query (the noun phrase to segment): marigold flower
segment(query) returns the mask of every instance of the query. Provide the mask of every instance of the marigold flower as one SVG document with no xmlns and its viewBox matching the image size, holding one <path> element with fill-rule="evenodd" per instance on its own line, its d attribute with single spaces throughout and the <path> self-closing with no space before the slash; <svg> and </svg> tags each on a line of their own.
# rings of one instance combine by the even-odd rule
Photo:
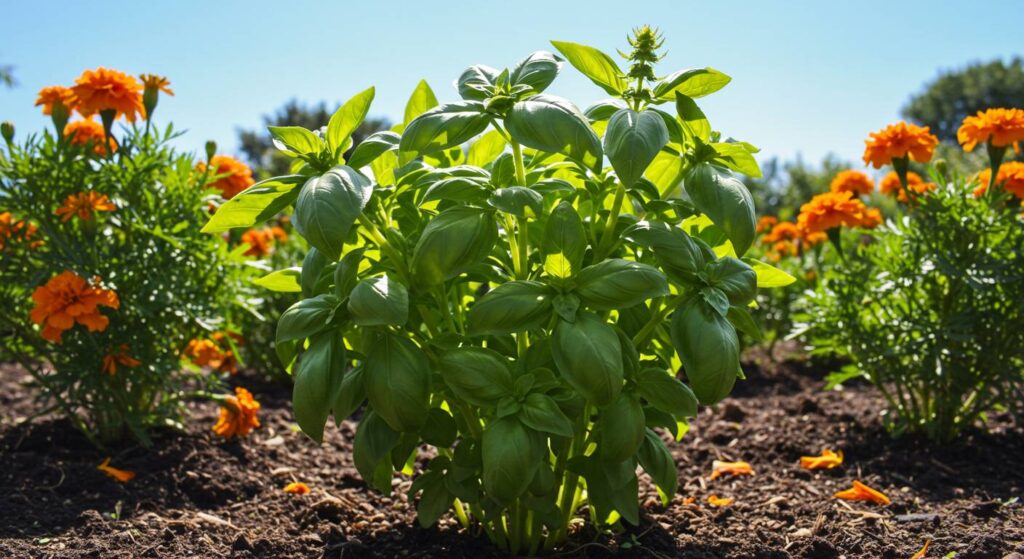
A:
<svg viewBox="0 0 1024 559">
<path fill-rule="evenodd" d="M 144 90 L 158 90 L 174 97 L 174 92 L 169 88 L 170 81 L 165 77 L 153 74 L 141 74 L 139 77 L 143 84 Z"/>
<path fill-rule="evenodd" d="M 857 196 L 870 194 L 874 191 L 875 185 L 874 181 L 865 173 L 857 170 L 850 169 L 839 172 L 833 179 L 830 184 L 830 192 L 850 192 Z"/>
<path fill-rule="evenodd" d="M 909 559 L 924 559 L 930 546 L 931 540 L 926 540 L 926 541 L 922 548 Z"/>
<path fill-rule="evenodd" d="M 869 501 L 883 506 L 891 503 L 890 499 L 884 494 L 867 486 L 859 481 L 854 480 L 850 489 L 845 490 L 835 493 L 834 497 L 845 500 L 864 501 Z"/>
<path fill-rule="evenodd" d="M 113 350 L 103 357 L 102 370 L 111 376 L 116 375 L 118 365 L 131 368 L 141 365 L 141 361 L 135 359 L 128 355 L 129 347 L 127 344 L 120 344 L 116 350 Z"/>
<path fill-rule="evenodd" d="M 782 241 L 792 241 L 799 240 L 801 236 L 800 231 L 796 224 L 791 222 L 780 222 L 773 226 L 769 233 L 762 238 L 762 242 L 769 244 L 776 243 Z"/>
<path fill-rule="evenodd" d="M 94 153 L 103 156 L 107 155 L 107 139 L 102 125 L 91 119 L 85 119 L 69 122 L 65 127 L 64 132 L 64 136 L 68 138 L 71 144 L 75 145 L 86 146 L 91 143 Z M 111 136 L 110 143 L 113 150 L 116 151 L 118 146 L 115 139 Z"/>
<path fill-rule="evenodd" d="M 77 101 L 77 111 L 86 117 L 106 111 L 115 111 L 115 118 L 123 117 L 130 122 L 134 122 L 139 116 L 145 116 L 145 111 L 142 99 L 142 85 L 134 76 L 115 70 L 101 67 L 94 70 L 86 70 L 76 80 L 72 89 Z"/>
<path fill-rule="evenodd" d="M 865 142 L 866 147 L 863 156 L 864 163 L 873 165 L 877 169 L 883 166 L 892 164 L 893 159 L 908 157 L 914 161 L 921 163 L 929 161 L 938 143 L 938 138 L 930 133 L 929 128 L 903 122 L 887 126 L 879 132 L 870 133 L 868 138 Z"/>
<path fill-rule="evenodd" d="M 34 306 L 29 316 L 33 322 L 44 327 L 41 334 L 44 339 L 60 344 L 63 332 L 72 328 L 76 323 L 85 326 L 91 333 L 106 330 L 110 319 L 99 312 L 98 306 L 103 306 L 114 309 L 119 308 L 119 301 L 116 292 L 91 285 L 83 278 L 71 271 L 65 271 L 51 279 L 45 284 L 36 288 L 32 295 Z"/>
<path fill-rule="evenodd" d="M 831 469 L 841 465 L 844 457 L 842 450 L 837 453 L 827 449 L 823 449 L 819 456 L 802 456 L 800 459 L 800 464 L 802 468 L 811 470 L 822 469 Z"/>
<path fill-rule="evenodd" d="M 136 474 L 132 471 L 115 468 L 109 465 L 112 458 L 108 457 L 103 460 L 103 462 L 96 468 L 101 471 L 102 471 L 113 478 L 122 483 L 126 483 L 134 478 Z"/>
<path fill-rule="evenodd" d="M 898 200 L 905 203 L 909 201 L 907 193 L 903 188 L 898 176 L 896 172 L 889 172 L 882 180 L 879 186 L 879 190 L 882 194 L 891 195 L 896 195 Z M 919 175 L 911 171 L 907 173 L 907 177 L 908 189 L 915 194 L 922 194 L 936 189 L 935 183 L 928 183 Z"/>
<path fill-rule="evenodd" d="M 1024 201 L 1024 162 L 1012 161 L 1001 165 L 997 174 L 996 184 Z M 975 197 L 981 197 L 987 190 L 988 186 L 991 181 L 991 169 L 985 169 L 978 174 L 977 179 L 980 184 L 973 192 Z"/>
<path fill-rule="evenodd" d="M 716 495 L 710 495 L 707 500 L 710 505 L 716 507 L 723 507 L 731 505 L 735 500 L 732 498 L 721 498 Z"/>
<path fill-rule="evenodd" d="M 34 105 L 37 106 L 42 106 L 42 111 L 44 115 L 52 115 L 53 105 L 59 102 L 67 108 L 69 112 L 75 109 L 77 104 L 75 95 L 71 88 L 60 86 L 48 86 L 41 89 L 37 94 L 37 98 Z"/>
<path fill-rule="evenodd" d="M 107 196 L 94 192 L 80 192 L 68 196 L 61 207 L 55 210 L 55 214 L 60 215 L 62 222 L 67 222 L 75 215 L 85 221 L 91 220 L 94 212 L 103 211 L 116 211 L 116 206 L 110 202 Z"/>
<path fill-rule="evenodd" d="M 185 355 L 196 365 L 202 367 L 207 366 L 221 372 L 227 372 L 231 374 L 237 373 L 237 362 L 231 350 L 222 350 L 216 340 L 207 339 L 194 339 L 189 342 L 185 350 Z"/>
<path fill-rule="evenodd" d="M 280 227 L 275 226 L 273 227 L 249 230 L 244 233 L 241 238 L 241 242 L 248 245 L 249 249 L 243 255 L 250 256 L 262 257 L 268 255 L 272 252 L 272 243 L 275 241 L 282 242 L 286 241 L 288 237 L 286 232 Z"/>
<path fill-rule="evenodd" d="M 35 235 L 37 231 L 37 226 L 23 220 L 14 220 L 13 215 L 9 212 L 2 212 L 0 215 L 0 251 L 3 251 L 8 241 L 18 241 L 22 242 L 31 240 Z M 33 248 L 41 244 L 41 241 L 33 241 L 29 246 Z"/>
<path fill-rule="evenodd" d="M 966 117 L 957 133 L 957 138 L 964 150 L 970 152 L 979 143 L 988 143 L 995 147 L 1013 146 L 1014 150 L 1019 153 L 1019 142 L 1024 139 L 1024 110 L 1015 108 L 991 108 L 984 111 L 980 111 L 975 115 Z"/>
<path fill-rule="evenodd" d="M 866 206 L 850 192 L 829 192 L 814 196 L 811 201 L 802 205 L 797 223 L 799 228 L 808 234 L 824 232 L 830 229 L 842 226 L 857 227 L 872 227 L 878 224 L 876 218 L 880 221 L 880 215 L 869 212 Z"/>
<path fill-rule="evenodd" d="M 755 473 L 749 463 L 743 461 L 729 462 L 714 460 L 712 467 L 713 470 L 709 478 L 713 480 L 721 476 L 726 474 L 734 476 L 745 475 L 754 475 Z"/>
<path fill-rule="evenodd" d="M 773 216 L 762 216 L 758 221 L 756 225 L 756 233 L 762 233 L 766 231 L 770 231 L 778 222 L 777 218 Z"/>
<path fill-rule="evenodd" d="M 261 426 L 256 415 L 261 406 L 247 389 L 236 387 L 236 396 L 227 396 L 221 408 L 219 418 L 212 430 L 218 435 L 227 438 L 247 435 L 252 429 Z"/>
<path fill-rule="evenodd" d="M 208 187 L 220 190 L 223 199 L 230 199 L 253 184 L 252 171 L 246 164 L 233 157 L 225 155 L 216 155 L 211 159 L 210 172 L 211 176 L 221 176 L 207 185 Z M 197 170 L 202 173 L 206 172 L 209 166 L 204 162 L 200 162 L 197 166 Z"/>
<path fill-rule="evenodd" d="M 286 485 L 283 489 L 284 493 L 295 494 L 307 494 L 311 491 L 308 485 L 302 482 L 291 482 Z"/>
</svg>

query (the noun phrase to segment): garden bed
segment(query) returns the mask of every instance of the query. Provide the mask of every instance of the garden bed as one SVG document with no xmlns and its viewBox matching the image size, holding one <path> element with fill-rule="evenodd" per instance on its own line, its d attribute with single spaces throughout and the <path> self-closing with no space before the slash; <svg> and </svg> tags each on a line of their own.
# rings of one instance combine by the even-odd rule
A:
<svg viewBox="0 0 1024 559">
<path fill-rule="evenodd" d="M 1024 507 L 1017 499 L 1024 489 L 1024 430 L 1004 415 L 992 415 L 988 432 L 969 432 L 955 445 L 937 449 L 917 440 L 890 440 L 877 414 L 884 408 L 869 387 L 851 386 L 841 391 L 821 392 L 823 371 L 797 358 L 780 359 L 778 364 L 757 352 L 748 355 L 747 381 L 739 383 L 733 395 L 714 409 L 705 409 L 682 442 L 672 447 L 679 467 L 680 494 L 665 508 L 642 475 L 643 524 L 620 535 L 595 537 L 590 526 L 579 526 L 559 557 L 613 556 L 706 558 L 847 557 L 908 558 L 930 539 L 929 557 L 943 557 L 955 550 L 957 559 L 999 558 L 1024 551 Z M 329 425 L 321 448 L 296 429 L 291 419 L 289 386 L 242 378 L 262 404 L 261 427 L 246 439 L 228 443 L 210 433 L 217 407 L 198 405 L 187 435 L 163 435 L 152 450 L 130 447 L 112 450 L 113 465 L 136 472 L 137 478 L 123 485 L 95 469 L 104 457 L 61 421 L 44 418 L 23 422 L 35 409 L 21 369 L 3 364 L 0 379 L 0 557 L 65 558 L 155 557 L 305 558 L 310 557 L 497 557 L 485 539 L 462 533 L 451 517 L 430 529 L 419 528 L 405 494 L 411 481 L 402 477 L 392 498 L 368 490 L 353 466 L 350 453 L 355 424 Z M 893 501 L 888 507 L 835 500 L 831 494 L 848 487 L 854 478 L 885 492 Z M 798 458 L 827 448 L 846 452 L 843 467 L 814 473 L 798 468 Z M 757 475 L 707 480 L 714 459 L 749 461 Z M 304 481 L 313 489 L 306 495 L 285 494 L 282 489 L 290 481 Z M 736 500 L 729 506 L 715 509 L 706 502 L 711 494 Z"/>
</svg>

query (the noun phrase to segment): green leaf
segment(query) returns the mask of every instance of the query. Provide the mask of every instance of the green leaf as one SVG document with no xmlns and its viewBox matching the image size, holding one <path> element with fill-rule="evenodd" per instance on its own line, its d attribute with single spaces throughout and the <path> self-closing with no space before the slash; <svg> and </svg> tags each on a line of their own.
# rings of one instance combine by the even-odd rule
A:
<svg viewBox="0 0 1024 559">
<path fill-rule="evenodd" d="M 627 308 L 652 298 L 669 295 L 669 288 L 665 275 L 652 266 L 633 261 L 611 258 L 583 269 L 576 278 L 577 294 L 585 305 L 596 310 L 607 310 Z"/>
<path fill-rule="evenodd" d="M 745 333 L 755 341 L 762 341 L 763 336 L 756 322 L 747 310 L 742 307 L 734 306 L 729 309 L 727 316 L 728 319 L 738 331 Z"/>
<path fill-rule="evenodd" d="M 348 297 L 358 281 L 357 277 L 359 268 L 366 247 L 352 250 L 345 254 L 335 267 L 334 279 L 335 285 L 335 294 L 340 298 Z"/>
<path fill-rule="evenodd" d="M 497 189 L 488 199 L 488 204 L 502 212 L 524 218 L 535 218 L 543 214 L 543 198 L 541 194 L 527 187 L 516 186 Z"/>
<path fill-rule="evenodd" d="M 205 233 L 218 233 L 237 228 L 250 228 L 268 221 L 294 203 L 299 194 L 300 187 L 308 178 L 300 175 L 289 175 L 264 180 L 254 184 L 221 205 L 201 230 Z"/>
<path fill-rule="evenodd" d="M 425 442 L 439 448 L 447 448 L 454 444 L 457 437 L 457 426 L 455 421 L 450 413 L 441 408 L 435 407 L 429 410 L 423 427 L 420 432 Z"/>
<path fill-rule="evenodd" d="M 333 395 L 331 405 L 336 424 L 340 425 L 343 420 L 353 414 L 366 398 L 364 382 L 364 370 L 362 366 L 358 366 L 345 374 L 340 387 Z"/>
<path fill-rule="evenodd" d="M 461 97 L 467 100 L 483 101 L 489 98 L 496 80 L 500 72 L 496 69 L 483 65 L 475 65 L 466 69 L 456 81 L 456 85 Z"/>
<path fill-rule="evenodd" d="M 795 282 L 796 278 L 782 270 L 758 260 L 751 258 L 745 258 L 744 261 L 748 263 L 753 269 L 757 278 L 757 288 L 763 288 L 784 287 Z"/>
<path fill-rule="evenodd" d="M 326 139 L 331 150 L 336 156 L 341 155 L 342 149 L 353 133 L 366 117 L 375 94 L 375 88 L 371 87 L 354 96 L 345 103 L 332 115 L 327 126 Z"/>
<path fill-rule="evenodd" d="M 673 344 L 681 360 L 690 385 L 699 402 L 708 405 L 721 401 L 731 391 L 740 370 L 739 357 L 739 342 L 735 329 L 728 320 L 699 299 L 690 298 L 679 306 L 673 314 L 670 331 Z"/>
<path fill-rule="evenodd" d="M 661 439 L 654 431 L 647 429 L 645 433 L 644 441 L 639 451 L 638 459 L 641 466 L 650 475 L 656 486 L 660 489 L 662 504 L 667 506 L 678 490 L 678 473 L 676 465 L 669 450 Z"/>
<path fill-rule="evenodd" d="M 616 98 L 612 99 L 606 99 L 593 104 L 584 111 L 585 116 L 592 122 L 608 121 L 613 115 L 621 109 L 627 108 L 626 102 L 621 99 Z"/>
<path fill-rule="evenodd" d="M 737 254 L 741 256 L 748 250 L 754 239 L 756 221 L 752 196 L 744 185 L 728 171 L 706 163 L 698 163 L 686 175 L 684 186 L 694 205 L 728 236 Z"/>
<path fill-rule="evenodd" d="M 637 378 L 637 392 L 653 406 L 678 418 L 691 417 L 696 417 L 698 401 L 692 390 L 678 379 L 664 370 L 650 367 L 641 370 Z"/>
<path fill-rule="evenodd" d="M 329 294 L 323 294 L 315 297 L 304 299 L 292 305 L 279 318 L 276 331 L 276 342 L 280 344 L 288 341 L 305 339 L 324 330 L 329 326 L 329 322 L 340 302 L 338 298 Z"/>
<path fill-rule="evenodd" d="M 631 393 L 622 392 L 615 401 L 601 411 L 598 421 L 599 428 L 598 453 L 602 460 L 613 463 L 618 463 L 633 457 L 639 449 L 644 438 L 645 422 L 643 410 L 639 402 Z"/>
<path fill-rule="evenodd" d="M 391 477 L 392 467 L 390 459 L 391 450 L 399 443 L 400 434 L 392 429 L 388 425 L 378 414 L 371 411 L 365 416 L 358 426 L 353 446 L 353 460 L 358 471 L 365 481 L 372 487 L 386 494 L 391 493 Z"/>
<path fill-rule="evenodd" d="M 663 150 L 657 154 L 645 172 L 644 176 L 654 184 L 658 189 L 659 193 L 666 196 L 673 193 L 681 180 L 684 160 L 678 154 L 669 153 Z"/>
<path fill-rule="evenodd" d="M 411 122 L 416 118 L 427 111 L 437 106 L 438 102 L 434 93 L 429 85 L 425 80 L 421 80 L 417 85 L 407 102 L 404 112 L 403 123 L 404 127 L 408 127 Z"/>
<path fill-rule="evenodd" d="M 525 426 L 516 417 L 508 417 L 490 421 L 484 429 L 482 439 L 483 485 L 488 495 L 503 505 L 510 503 L 524 493 L 530 484 L 543 457 L 541 453 L 543 446 L 539 441 L 539 437 Z"/>
<path fill-rule="evenodd" d="M 298 126 L 268 126 L 269 132 L 276 147 L 287 154 L 310 155 L 319 154 L 324 146 L 323 140 L 309 130 Z"/>
<path fill-rule="evenodd" d="M 740 260 L 730 257 L 724 257 L 708 264 L 705 270 L 707 281 L 710 285 L 721 290 L 727 296 L 730 305 L 745 305 L 751 302 L 755 297 L 757 288 L 757 276 L 755 271 L 747 264 Z"/>
<path fill-rule="evenodd" d="M 626 460 L 614 463 L 600 459 L 596 456 L 578 457 L 577 467 L 586 479 L 588 500 L 597 513 L 599 522 L 607 522 L 609 515 L 613 512 L 617 512 L 628 522 L 634 525 L 639 524 L 638 487 L 638 480 L 635 474 L 636 460 Z"/>
<path fill-rule="evenodd" d="M 425 112 L 410 122 L 403 133 L 399 146 L 400 152 L 411 154 L 410 160 L 417 155 L 430 154 L 463 144 L 482 132 L 487 128 L 491 118 L 484 110 L 483 104 L 475 101 L 463 101 L 438 106 Z"/>
<path fill-rule="evenodd" d="M 587 245 L 586 232 L 580 217 L 571 203 L 567 201 L 561 201 L 552 211 L 545 226 L 545 234 L 542 246 L 542 250 L 544 257 L 544 271 L 550 276 L 561 279 L 566 279 L 580 272 Z"/>
<path fill-rule="evenodd" d="M 505 124 L 512 139 L 525 146 L 546 152 L 562 154 L 595 171 L 600 169 L 602 157 L 601 142 L 586 118 L 574 104 L 562 98 L 542 94 L 515 103 L 505 118 Z"/>
<path fill-rule="evenodd" d="M 532 330 L 547 324 L 551 315 L 551 302 L 554 292 L 543 283 L 527 280 L 505 282 L 485 294 L 469 309 L 467 317 L 468 325 L 468 334 L 472 336 L 487 335 L 501 335 Z"/>
<path fill-rule="evenodd" d="M 329 260 L 319 251 L 315 247 L 310 247 L 304 258 L 300 276 L 300 286 L 304 298 L 310 298 L 317 295 L 317 288 L 322 272 L 329 263 Z"/>
<path fill-rule="evenodd" d="M 354 287 L 349 295 L 348 308 L 353 323 L 362 326 L 384 326 L 388 325 L 401 326 L 408 320 L 409 298 L 406 287 L 385 275 L 363 280 Z"/>
<path fill-rule="evenodd" d="M 393 149 L 397 149 L 400 141 L 400 137 L 397 133 L 390 131 L 380 131 L 372 134 L 359 143 L 353 151 L 347 163 L 350 166 L 356 170 L 371 164 L 379 157 L 386 152 Z"/>
<path fill-rule="evenodd" d="M 699 294 L 702 300 L 706 303 L 723 317 L 727 316 L 730 306 L 728 298 L 723 291 L 715 287 L 707 286 L 700 289 Z"/>
<path fill-rule="evenodd" d="M 323 175 L 309 179 L 300 191 L 296 204 L 294 215 L 294 224 L 298 232 L 313 246 L 333 260 L 339 257 L 342 247 L 351 227 L 368 202 L 373 192 L 373 185 L 369 180 L 348 166 L 338 165 Z"/>
<path fill-rule="evenodd" d="M 737 142 L 730 142 L 726 143 L 713 143 L 708 145 L 716 152 L 717 156 L 712 161 L 732 170 L 754 178 L 758 178 L 762 176 L 759 166 L 750 149 L 749 144 Z"/>
<path fill-rule="evenodd" d="M 556 365 L 563 378 L 585 399 L 596 405 L 607 405 L 614 401 L 621 390 L 624 376 L 621 347 L 616 333 L 613 328 L 592 313 L 582 312 L 577 315 L 575 322 L 559 321 L 551 337 L 552 355 Z"/>
<path fill-rule="evenodd" d="M 668 130 L 661 116 L 655 112 L 646 110 L 639 112 L 627 108 L 618 110 L 610 119 L 604 137 L 604 151 L 622 183 L 627 187 L 632 187 L 640 178 L 658 153 L 669 141 Z"/>
<path fill-rule="evenodd" d="M 295 419 L 302 431 L 318 443 L 322 442 L 324 425 L 334 403 L 332 396 L 340 391 L 347 366 L 345 346 L 340 331 L 332 330 L 313 335 L 306 351 L 301 355 L 295 370 L 292 402 Z"/>
<path fill-rule="evenodd" d="M 663 101 L 670 101 L 675 99 L 675 94 L 680 93 L 691 98 L 698 98 L 715 92 L 721 89 L 731 81 L 731 77 L 712 68 L 708 67 L 701 69 L 691 69 L 678 71 L 666 77 L 655 84 L 653 93 L 656 98 Z"/>
<path fill-rule="evenodd" d="M 445 352 L 440 362 L 440 372 L 447 386 L 454 392 L 457 397 L 476 406 L 495 406 L 500 399 L 513 395 L 513 381 L 507 360 L 495 351 L 483 348 L 468 346 Z"/>
<path fill-rule="evenodd" d="M 535 430 L 567 438 L 571 438 L 573 434 L 572 424 L 552 398 L 544 394 L 535 392 L 528 395 L 523 402 L 519 415 L 520 420 L 527 426 Z"/>
<path fill-rule="evenodd" d="M 707 143 L 712 130 L 709 122 L 706 116 L 693 99 L 677 92 L 676 95 L 676 102 L 677 112 L 683 124 L 684 129 L 693 137 L 700 139 L 703 142 Z"/>
<path fill-rule="evenodd" d="M 253 284 L 275 292 L 301 292 L 302 290 L 298 280 L 301 274 L 301 268 L 297 267 L 292 267 L 286 269 L 274 271 L 253 281 Z"/>
<path fill-rule="evenodd" d="M 551 41 L 552 45 L 578 70 L 609 94 L 619 96 L 630 86 L 623 73 L 611 57 L 595 48 L 571 42 Z"/>
<path fill-rule="evenodd" d="M 421 203 L 426 203 L 438 200 L 449 200 L 459 202 L 466 202 L 479 203 L 486 199 L 491 191 L 485 186 L 486 182 L 474 177 L 450 177 L 433 183 L 425 193 Z"/>
<path fill-rule="evenodd" d="M 417 512 L 417 521 L 422 528 L 427 528 L 436 523 L 451 506 L 454 500 L 455 496 L 449 492 L 443 478 L 440 477 L 424 486 L 418 503 L 416 508 Z"/>
<path fill-rule="evenodd" d="M 473 166 L 482 167 L 490 163 L 503 152 L 507 143 L 503 135 L 498 130 L 493 130 L 484 134 L 470 145 L 467 157 L 466 164 Z"/>
<path fill-rule="evenodd" d="M 530 87 L 534 93 L 542 93 L 553 81 L 561 68 L 561 60 L 550 52 L 539 51 L 533 53 L 521 61 L 512 69 L 509 77 L 512 86 L 523 85 Z"/>
<path fill-rule="evenodd" d="M 444 211 L 429 222 L 423 231 L 414 249 L 412 261 L 413 271 L 417 279 L 427 286 L 434 285 L 453 278 L 467 271 L 484 260 L 489 254 L 497 239 L 498 234 L 496 221 L 490 212 L 466 206 L 457 206 Z"/>
<path fill-rule="evenodd" d="M 685 285 L 694 285 L 703 282 L 699 275 L 709 261 L 713 261 L 715 256 L 711 249 L 698 240 L 693 238 L 682 230 L 660 222 L 641 221 L 628 228 L 623 234 L 624 238 L 641 246 L 653 249 L 656 258 L 666 273 L 676 281 Z"/>
<path fill-rule="evenodd" d="M 378 335 L 364 361 L 365 376 L 364 383 L 368 399 L 373 408 L 387 423 L 393 429 L 400 432 L 417 432 L 426 419 L 430 395 L 430 366 L 427 357 L 420 348 L 408 339 L 388 332 Z"/>
</svg>

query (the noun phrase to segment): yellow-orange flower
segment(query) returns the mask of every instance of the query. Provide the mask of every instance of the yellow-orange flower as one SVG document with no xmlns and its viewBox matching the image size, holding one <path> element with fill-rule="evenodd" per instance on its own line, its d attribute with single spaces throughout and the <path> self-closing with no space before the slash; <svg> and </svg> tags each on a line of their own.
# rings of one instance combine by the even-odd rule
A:
<svg viewBox="0 0 1024 559">
<path fill-rule="evenodd" d="M 758 221 L 756 225 L 756 233 L 762 233 L 771 230 L 778 222 L 777 218 L 773 216 L 762 216 Z"/>
<path fill-rule="evenodd" d="M 864 163 L 873 165 L 876 169 L 891 164 L 893 159 L 908 157 L 914 161 L 921 163 L 929 161 L 938 143 L 937 137 L 931 134 L 928 127 L 921 127 L 904 122 L 899 123 L 888 126 L 878 132 L 869 133 L 869 138 L 865 141 L 866 147 L 863 156 Z"/>
<path fill-rule="evenodd" d="M 143 84 L 143 88 L 146 90 L 158 90 L 174 97 L 174 92 L 169 88 L 170 81 L 165 77 L 152 74 L 141 74 L 140 78 Z"/>
<path fill-rule="evenodd" d="M 811 201 L 802 205 L 797 223 L 799 228 L 807 234 L 820 233 L 839 226 L 860 227 L 872 227 L 877 225 L 876 218 L 880 221 L 880 215 L 869 212 L 866 206 L 850 192 L 828 192 L 813 197 Z"/>
<path fill-rule="evenodd" d="M 192 339 L 188 344 L 184 353 L 195 365 L 202 367 L 207 366 L 221 372 L 227 372 L 231 374 L 237 373 L 237 361 L 232 350 L 222 350 L 217 342 L 221 339 Z M 215 338 L 218 334 L 214 334 Z"/>
<path fill-rule="evenodd" d="M 745 475 L 754 475 L 755 473 L 749 463 L 742 461 L 730 462 L 714 460 L 712 466 L 712 472 L 709 479 L 713 480 L 721 476 L 726 474 L 734 476 Z"/>
<path fill-rule="evenodd" d="M 71 144 L 76 145 L 86 146 L 91 143 L 93 151 L 97 154 L 103 156 L 107 155 L 107 140 L 103 128 L 101 124 L 91 119 L 84 119 L 70 122 L 65 126 L 64 132 L 64 136 L 68 138 Z M 111 137 L 109 142 L 115 152 L 118 146 L 116 140 Z"/>
<path fill-rule="evenodd" d="M 823 449 L 819 456 L 802 456 L 800 459 L 800 464 L 802 468 L 811 470 L 820 469 L 831 469 L 840 466 L 843 462 L 844 457 L 841 450 L 837 453 L 827 449 Z"/>
<path fill-rule="evenodd" d="M 122 483 L 125 483 L 135 478 L 135 473 L 131 471 L 115 468 L 109 465 L 111 460 L 108 456 L 97 468 L 98 470 L 102 471 L 113 478 Z"/>
<path fill-rule="evenodd" d="M 909 201 L 908 193 L 902 187 L 897 173 L 893 171 L 884 176 L 879 186 L 879 190 L 882 194 L 891 195 L 896 195 L 898 200 L 905 203 Z M 919 175 L 911 171 L 907 173 L 908 190 L 913 193 L 918 194 L 922 194 L 934 190 L 937 186 L 933 183 L 928 183 Z"/>
<path fill-rule="evenodd" d="M 302 482 L 291 482 L 286 485 L 283 489 L 284 493 L 295 494 L 307 494 L 311 491 L 308 485 Z"/>
<path fill-rule="evenodd" d="M 288 237 L 286 232 L 280 227 L 275 226 L 273 227 L 249 230 L 244 233 L 241 238 L 241 242 L 248 245 L 249 249 L 243 255 L 250 256 L 262 257 L 270 254 L 272 250 L 272 243 L 275 241 L 282 242 L 286 241 Z"/>
<path fill-rule="evenodd" d="M 76 215 L 81 219 L 85 221 L 91 220 L 94 212 L 103 211 L 116 211 L 116 206 L 110 202 L 107 196 L 93 192 L 81 192 L 68 196 L 61 207 L 55 210 L 55 214 L 61 216 L 61 221 L 66 222 Z"/>
<path fill-rule="evenodd" d="M 849 169 L 839 172 L 833 179 L 830 184 L 830 192 L 850 192 L 857 196 L 870 194 L 874 191 L 875 185 L 873 180 L 866 173 L 856 170 Z"/>
<path fill-rule="evenodd" d="M 261 406 L 247 389 L 236 387 L 234 396 L 227 396 L 221 408 L 219 418 L 213 430 L 217 435 L 227 438 L 247 435 L 252 429 L 261 426 L 256 415 Z"/>
<path fill-rule="evenodd" d="M 115 111 L 115 118 L 123 117 L 130 122 L 134 122 L 139 116 L 146 116 L 142 98 L 142 85 L 134 76 L 115 70 L 100 67 L 95 70 L 86 70 L 76 80 L 72 89 L 77 101 L 77 111 L 87 117 L 110 110 Z"/>
<path fill-rule="evenodd" d="M 957 138 L 964 150 L 970 152 L 979 143 L 989 143 L 995 147 L 1013 146 L 1015 151 L 1019 152 L 1019 142 L 1024 139 L 1024 110 L 1015 108 L 991 108 L 984 111 L 980 111 L 975 115 L 966 117 L 957 133 Z"/>
<path fill-rule="evenodd" d="M 223 199 L 230 199 L 253 184 L 252 171 L 246 164 L 233 157 L 225 155 L 215 155 L 211 160 L 210 175 L 220 177 L 208 184 L 208 188 L 220 189 Z M 200 162 L 197 167 L 199 172 L 206 172 L 208 167 L 205 162 Z"/>
<path fill-rule="evenodd" d="M 119 308 L 119 301 L 116 292 L 91 285 L 83 278 L 71 271 L 65 271 L 51 279 L 45 284 L 36 288 L 32 295 L 34 306 L 29 316 L 33 322 L 43 326 L 41 334 L 44 339 L 59 344 L 63 333 L 73 327 L 76 323 L 84 326 L 91 332 L 105 331 L 110 319 L 99 312 L 99 305 L 114 309 Z"/>
<path fill-rule="evenodd" d="M 23 220 L 14 220 L 13 215 L 9 212 L 2 212 L 0 215 L 0 250 L 4 250 L 8 241 L 16 241 L 21 242 L 31 240 L 35 235 L 37 231 L 37 226 Z M 29 245 L 36 248 L 42 241 L 34 241 Z"/>
<path fill-rule="evenodd" d="M 77 104 L 75 95 L 71 88 L 60 86 L 48 86 L 41 89 L 37 94 L 37 98 L 35 102 L 35 106 L 42 106 L 42 111 L 44 115 L 51 115 L 54 104 L 61 103 L 68 109 L 69 113 L 76 108 Z"/>
<path fill-rule="evenodd" d="M 112 376 L 116 375 L 118 365 L 131 368 L 141 365 L 141 361 L 135 359 L 128 354 L 129 348 L 128 344 L 120 344 L 117 348 L 104 356 L 102 364 L 102 371 Z"/>
<path fill-rule="evenodd" d="M 841 491 L 834 494 L 835 497 L 844 500 L 867 501 L 873 502 L 880 505 L 888 505 L 891 501 L 886 495 L 854 479 L 851 489 Z"/>
<path fill-rule="evenodd" d="M 1001 165 L 997 174 L 996 184 L 1020 199 L 1024 200 L 1024 162 L 1012 161 Z M 991 169 L 986 169 L 979 173 L 977 179 L 981 184 L 973 191 L 974 197 L 980 197 L 987 191 L 988 185 L 991 179 Z"/>
<path fill-rule="evenodd" d="M 710 505 L 716 507 L 722 507 L 731 505 L 734 501 L 734 498 L 721 498 L 716 495 L 710 495 L 707 500 Z"/>
</svg>

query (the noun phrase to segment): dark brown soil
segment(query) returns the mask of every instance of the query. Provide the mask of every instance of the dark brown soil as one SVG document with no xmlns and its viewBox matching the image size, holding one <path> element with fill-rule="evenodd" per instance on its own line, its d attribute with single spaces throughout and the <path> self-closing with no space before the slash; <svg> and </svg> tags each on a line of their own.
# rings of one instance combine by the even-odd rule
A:
<svg viewBox="0 0 1024 559">
<path fill-rule="evenodd" d="M 661 506 L 650 484 L 642 484 L 643 524 L 616 535 L 596 535 L 588 525 L 580 526 L 559 557 L 798 558 L 908 558 L 930 540 L 929 558 L 984 559 L 1024 554 L 1024 507 L 1018 500 L 1024 490 L 1024 429 L 1000 413 L 991 417 L 988 432 L 969 432 L 958 444 L 939 448 L 913 439 L 891 440 L 880 425 L 881 404 L 868 386 L 822 393 L 821 372 L 796 357 L 773 360 L 754 352 L 747 363 L 747 380 L 726 403 L 705 411 L 675 450 L 681 483 L 680 493 L 668 507 Z M 355 425 L 330 426 L 320 448 L 296 430 L 290 418 L 289 387 L 245 377 L 238 378 L 262 401 L 261 428 L 240 442 L 224 442 L 209 432 L 217 411 L 209 404 L 198 405 L 187 434 L 164 434 L 153 449 L 128 447 L 113 451 L 113 465 L 137 472 L 135 480 L 122 485 L 95 469 L 102 457 L 64 422 L 47 418 L 24 421 L 35 409 L 20 368 L 0 365 L 0 558 L 214 558 L 500 557 L 485 540 L 460 531 L 449 517 L 433 530 L 415 527 L 413 510 L 404 494 L 410 480 L 398 480 L 393 498 L 370 491 L 356 474 L 349 451 Z M 887 493 L 894 501 L 887 507 L 835 500 L 832 496 L 855 478 Z M 798 456 L 817 453 L 824 447 L 845 451 L 846 463 L 839 469 L 817 473 L 798 468 Z M 714 459 L 749 461 L 757 475 L 707 480 Z M 305 496 L 285 494 L 282 489 L 289 481 L 305 481 L 313 490 Z M 736 499 L 731 506 L 716 509 L 705 502 L 710 494 Z"/>
</svg>

